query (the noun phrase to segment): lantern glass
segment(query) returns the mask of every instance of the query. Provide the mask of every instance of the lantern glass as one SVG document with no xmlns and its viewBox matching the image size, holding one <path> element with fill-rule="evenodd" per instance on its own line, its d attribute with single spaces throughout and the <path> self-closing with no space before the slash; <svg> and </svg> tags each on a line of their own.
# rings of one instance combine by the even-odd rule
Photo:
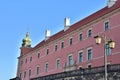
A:
<svg viewBox="0 0 120 80">
<path fill-rule="evenodd" d="M 114 41 L 110 41 L 109 43 L 109 47 L 112 49 L 115 48 L 115 42 Z"/>
<path fill-rule="evenodd" d="M 96 43 L 96 44 L 100 44 L 102 40 L 103 39 L 99 36 L 97 36 L 95 37 Z"/>
</svg>

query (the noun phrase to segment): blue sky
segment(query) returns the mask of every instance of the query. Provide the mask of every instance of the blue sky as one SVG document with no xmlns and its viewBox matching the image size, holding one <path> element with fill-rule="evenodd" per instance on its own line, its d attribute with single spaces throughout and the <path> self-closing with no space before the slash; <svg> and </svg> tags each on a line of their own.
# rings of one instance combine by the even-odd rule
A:
<svg viewBox="0 0 120 80">
<path fill-rule="evenodd" d="M 51 31 L 51 35 L 52 35 L 58 32 L 64 28 L 64 19 L 65 17 L 69 17 L 71 20 L 71 24 L 72 24 L 80 20 L 97 11 L 106 6 L 107 2 L 107 0 L 0 0 L 0 80 L 8 80 L 11 78 L 16 76 L 17 68 L 17 57 L 18 57 L 20 53 L 20 49 L 22 42 L 23 37 L 24 39 L 26 32 L 29 30 L 26 28 L 30 28 L 29 29 L 30 36 L 32 40 L 32 47 L 33 47 L 45 38 L 45 31 L 46 29 L 50 29 Z"/>
</svg>

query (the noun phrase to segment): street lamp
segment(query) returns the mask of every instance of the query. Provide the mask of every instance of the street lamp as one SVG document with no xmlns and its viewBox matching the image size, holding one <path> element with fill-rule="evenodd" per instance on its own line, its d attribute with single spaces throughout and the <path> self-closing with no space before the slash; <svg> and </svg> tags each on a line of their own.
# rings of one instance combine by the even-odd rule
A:
<svg viewBox="0 0 120 80">
<path fill-rule="evenodd" d="M 113 40 L 105 38 L 107 37 L 105 36 L 96 36 L 94 37 L 97 45 L 99 45 L 102 41 L 103 39 L 104 47 L 104 61 L 105 73 L 105 80 L 109 80 L 107 78 L 108 75 L 107 74 L 107 62 L 106 49 L 106 44 L 108 44 L 111 49 L 114 49 L 115 47 L 115 42 Z"/>
</svg>

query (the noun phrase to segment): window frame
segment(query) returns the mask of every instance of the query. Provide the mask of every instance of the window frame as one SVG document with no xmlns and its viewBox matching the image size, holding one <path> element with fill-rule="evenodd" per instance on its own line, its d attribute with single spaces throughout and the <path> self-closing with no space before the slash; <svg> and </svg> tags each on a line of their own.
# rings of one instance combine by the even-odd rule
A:
<svg viewBox="0 0 120 80">
<path fill-rule="evenodd" d="M 30 62 L 32 62 L 32 55 L 30 58 Z"/>
<path fill-rule="evenodd" d="M 40 53 L 37 53 L 37 57 L 39 60 L 40 56 Z"/>
<path fill-rule="evenodd" d="M 31 75 L 31 69 L 29 69 L 28 74 L 30 78 Z"/>
<path fill-rule="evenodd" d="M 46 62 L 45 65 L 45 72 L 48 72 L 49 66 L 48 62 Z"/>
<path fill-rule="evenodd" d="M 88 29 L 87 32 L 87 37 L 92 37 L 92 31 L 92 27 Z M 89 32 L 90 30 L 91 32 Z"/>
<path fill-rule="evenodd" d="M 56 52 L 58 50 L 58 46 L 59 45 L 55 44 L 54 49 Z"/>
<path fill-rule="evenodd" d="M 49 48 L 47 48 L 46 51 L 46 55 L 50 54 L 49 53 Z"/>
<path fill-rule="evenodd" d="M 106 55 L 108 55 L 106 56 L 111 55 L 111 47 L 110 49 L 109 44 L 106 44 L 105 46 L 106 50 Z"/>
<path fill-rule="evenodd" d="M 61 49 L 65 48 L 64 47 L 64 41 L 62 41 L 61 44 Z"/>
<path fill-rule="evenodd" d="M 60 67 L 60 58 L 57 58 L 56 61 L 56 69 L 59 69 Z"/>
<path fill-rule="evenodd" d="M 20 77 L 21 80 L 22 76 L 22 74 L 21 72 L 19 77 Z"/>
<path fill-rule="evenodd" d="M 25 69 L 24 74 L 24 78 L 26 78 L 26 74 L 27 74 Z"/>
<path fill-rule="evenodd" d="M 71 38 L 73 37 L 69 38 L 69 45 L 72 45 L 73 43 L 73 38 Z"/>
<path fill-rule="evenodd" d="M 38 76 L 40 69 L 40 67 L 38 65 L 36 68 L 36 73 Z"/>
<path fill-rule="evenodd" d="M 88 47 L 90 48 L 87 48 L 87 60 L 92 60 L 93 58 L 93 51 L 92 47 Z M 89 53 L 89 50 L 91 50 L 91 53 Z"/>
<path fill-rule="evenodd" d="M 110 26 L 110 21 L 108 20 L 107 19 L 104 23 L 104 29 L 105 31 L 109 30 Z M 107 24 L 107 28 L 106 26 Z"/>
<path fill-rule="evenodd" d="M 81 51 L 78 51 L 78 61 L 79 63 L 83 62 L 83 50 L 79 50 Z M 82 58 L 81 59 L 80 54 L 82 54 Z"/>
<path fill-rule="evenodd" d="M 73 54 L 72 53 L 68 55 L 68 66 L 74 65 L 73 64 Z M 71 60 L 70 58 L 71 56 Z"/>
<path fill-rule="evenodd" d="M 82 41 L 83 39 L 83 32 L 80 32 L 79 35 L 79 41 Z"/>
</svg>

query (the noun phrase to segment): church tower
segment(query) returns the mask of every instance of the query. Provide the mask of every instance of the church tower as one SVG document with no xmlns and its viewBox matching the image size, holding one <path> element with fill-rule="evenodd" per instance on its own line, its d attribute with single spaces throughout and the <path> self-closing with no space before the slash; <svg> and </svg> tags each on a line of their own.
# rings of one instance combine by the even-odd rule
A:
<svg viewBox="0 0 120 80">
<path fill-rule="evenodd" d="M 25 37 L 22 41 L 22 47 L 20 48 L 21 50 L 21 56 L 28 53 L 32 48 L 31 45 L 31 39 L 29 35 L 29 32 L 27 32 Z"/>
</svg>

